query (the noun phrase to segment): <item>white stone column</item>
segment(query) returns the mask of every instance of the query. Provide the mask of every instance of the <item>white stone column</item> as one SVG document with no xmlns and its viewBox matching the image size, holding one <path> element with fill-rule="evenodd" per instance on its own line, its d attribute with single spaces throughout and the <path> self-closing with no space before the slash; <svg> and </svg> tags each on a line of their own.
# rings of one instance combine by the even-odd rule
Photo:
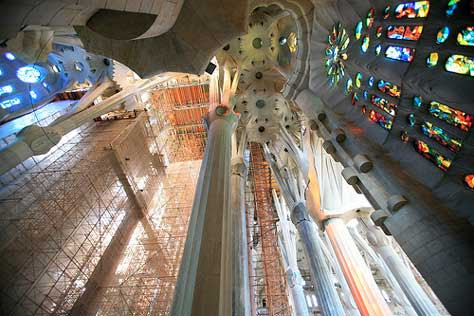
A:
<svg viewBox="0 0 474 316">
<path fill-rule="evenodd" d="M 371 272 L 363 259 L 352 238 L 344 222 L 341 218 L 330 218 L 325 221 L 325 229 L 335 253 L 340 266 L 351 291 L 354 299 L 362 316 L 388 316 L 393 315 L 374 280 Z"/>
<path fill-rule="evenodd" d="M 223 213 L 223 226 L 224 224 L 222 247 L 221 285 L 220 304 L 220 315 L 245 316 L 250 316 L 250 294 L 248 264 L 248 253 L 245 206 L 245 189 L 247 173 L 247 168 L 243 156 L 246 145 L 246 133 L 244 129 L 240 135 L 240 141 L 237 145 L 237 133 L 234 133 L 232 148 L 232 155 L 231 166 L 232 170 L 231 179 L 231 191 L 230 202 L 231 206 L 228 213 Z"/>
<path fill-rule="evenodd" d="M 401 288 L 418 315 L 428 316 L 429 315 L 438 315 L 439 312 L 428 296 L 417 282 L 410 269 L 405 264 L 391 246 L 388 241 L 383 232 L 373 225 L 369 224 L 368 225 L 367 239 L 377 253 L 378 253 L 390 270 Z"/>
<path fill-rule="evenodd" d="M 226 107 L 219 106 L 209 112 L 206 118 L 208 129 L 208 139 L 197 184 L 192 213 L 189 224 L 185 246 L 175 291 L 171 315 L 188 316 L 200 316 L 219 315 L 219 309 L 221 276 L 221 270 L 223 226 L 223 214 L 230 213 L 231 148 L 231 138 L 239 117 Z"/>
</svg>

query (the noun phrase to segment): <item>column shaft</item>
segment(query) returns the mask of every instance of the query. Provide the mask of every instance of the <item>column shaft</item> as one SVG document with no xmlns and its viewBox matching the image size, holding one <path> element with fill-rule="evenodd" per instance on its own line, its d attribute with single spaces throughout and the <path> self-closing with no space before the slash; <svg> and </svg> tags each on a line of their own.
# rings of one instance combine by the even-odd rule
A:
<svg viewBox="0 0 474 316">
<path fill-rule="evenodd" d="M 345 315 L 343 308 L 333 282 L 332 276 L 324 259 L 324 255 L 321 246 L 318 242 L 316 228 L 310 220 L 306 207 L 301 202 L 293 208 L 291 218 L 296 227 L 304 245 L 305 253 L 310 269 L 311 276 L 314 283 L 317 297 L 323 315 Z"/>
<path fill-rule="evenodd" d="M 346 280 L 352 293 L 354 299 L 362 316 L 386 316 L 393 315 L 384 299 L 370 271 L 355 244 L 343 220 L 339 218 L 331 218 L 326 221 L 326 231 Z"/>
<path fill-rule="evenodd" d="M 215 110 L 209 113 L 206 119 L 208 128 L 208 139 L 197 184 L 192 213 L 189 224 L 185 246 L 175 291 L 171 315 L 189 316 L 219 315 L 219 309 L 221 273 L 221 262 L 223 227 L 223 214 L 229 213 L 230 203 L 231 137 L 238 118 L 233 112 L 229 113 L 227 108 L 218 106 Z"/>
</svg>

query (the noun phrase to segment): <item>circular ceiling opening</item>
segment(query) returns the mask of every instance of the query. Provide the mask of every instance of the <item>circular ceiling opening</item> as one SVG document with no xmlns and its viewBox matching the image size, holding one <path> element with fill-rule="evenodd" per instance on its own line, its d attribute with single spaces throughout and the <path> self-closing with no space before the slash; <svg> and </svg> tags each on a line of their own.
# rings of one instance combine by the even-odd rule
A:
<svg viewBox="0 0 474 316">
<path fill-rule="evenodd" d="M 260 72 L 256 72 L 255 76 L 257 80 L 258 79 L 262 79 L 263 78 L 263 74 Z"/>
<path fill-rule="evenodd" d="M 262 133 L 265 131 L 265 127 L 263 126 L 259 126 L 258 130 L 261 134 Z"/>
<path fill-rule="evenodd" d="M 252 41 L 252 45 L 255 49 L 259 49 L 262 48 L 263 44 L 263 42 L 261 38 L 256 38 Z"/>
<path fill-rule="evenodd" d="M 264 108 L 265 106 L 266 105 L 264 100 L 260 99 L 256 101 L 256 107 L 260 109 Z"/>
</svg>

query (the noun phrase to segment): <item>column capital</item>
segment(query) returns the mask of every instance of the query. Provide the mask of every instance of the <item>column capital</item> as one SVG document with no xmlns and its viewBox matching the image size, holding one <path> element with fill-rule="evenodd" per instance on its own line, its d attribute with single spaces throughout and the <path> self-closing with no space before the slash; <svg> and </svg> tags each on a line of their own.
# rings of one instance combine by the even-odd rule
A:
<svg viewBox="0 0 474 316">
<path fill-rule="evenodd" d="M 236 128 L 240 115 L 231 110 L 230 108 L 222 105 L 218 105 L 215 109 L 210 110 L 207 114 L 205 114 L 203 118 L 205 122 L 206 128 L 209 129 L 214 122 L 223 120 L 231 124 L 231 126 L 232 130 Z"/>
<path fill-rule="evenodd" d="M 247 171 L 247 166 L 242 156 L 235 156 L 237 157 L 233 157 L 231 161 L 232 175 L 237 175 L 242 176 L 242 177 L 246 175 Z"/>
<path fill-rule="evenodd" d="M 303 221 L 310 221 L 310 217 L 307 210 L 306 206 L 302 203 L 300 202 L 292 209 L 291 214 L 291 220 L 295 226 L 296 226 Z"/>
</svg>

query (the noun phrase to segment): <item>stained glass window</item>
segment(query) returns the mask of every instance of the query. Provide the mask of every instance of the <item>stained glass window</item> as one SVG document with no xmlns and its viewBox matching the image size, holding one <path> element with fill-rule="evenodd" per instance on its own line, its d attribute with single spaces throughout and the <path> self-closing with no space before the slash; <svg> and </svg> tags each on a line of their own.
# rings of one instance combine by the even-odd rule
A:
<svg viewBox="0 0 474 316">
<path fill-rule="evenodd" d="M 416 118 L 414 114 L 412 113 L 410 113 L 407 117 L 407 121 L 410 127 L 411 125 L 411 127 L 415 126 L 416 122 Z"/>
<path fill-rule="evenodd" d="M 371 28 L 373 25 L 375 17 L 375 10 L 376 9 L 373 8 L 369 9 L 366 20 L 366 24 L 367 28 Z"/>
<path fill-rule="evenodd" d="M 430 104 L 429 111 L 432 115 L 446 122 L 451 125 L 458 127 L 464 131 L 468 131 L 472 125 L 473 121 L 473 116 L 465 113 L 459 110 L 454 109 L 446 105 L 440 103 L 436 101 L 432 101 Z"/>
<path fill-rule="evenodd" d="M 386 6 L 384 10 L 384 17 L 382 18 L 387 19 L 388 19 L 390 15 L 390 11 L 391 7 L 390 6 Z"/>
<path fill-rule="evenodd" d="M 0 108 L 1 106 L 4 110 L 5 109 L 9 108 L 15 105 L 19 105 L 20 103 L 20 99 L 18 98 L 12 98 L 14 99 L 10 99 L 0 102 Z"/>
<path fill-rule="evenodd" d="M 39 67 L 35 65 L 28 65 L 18 69 L 16 74 L 18 78 L 22 81 L 26 83 L 36 83 L 42 80 L 42 74 Z"/>
<path fill-rule="evenodd" d="M 382 48 L 381 44 L 377 44 L 375 48 L 375 52 L 376 56 L 379 56 L 381 52 Z"/>
<path fill-rule="evenodd" d="M 361 45 L 361 49 L 363 53 L 366 53 L 370 44 L 370 37 L 367 35 L 366 34 L 363 38 L 363 41 Z"/>
<path fill-rule="evenodd" d="M 31 90 L 29 93 L 32 99 L 37 99 L 37 93 L 35 91 Z"/>
<path fill-rule="evenodd" d="M 458 3 L 462 0 L 449 0 L 448 5 L 448 9 L 447 7 L 446 14 L 449 16 L 451 16 L 454 12 L 456 10 Z"/>
<path fill-rule="evenodd" d="M 355 29 L 355 36 L 356 40 L 359 40 L 361 38 L 363 25 L 362 21 L 359 21 L 356 26 Z"/>
<path fill-rule="evenodd" d="M 366 90 L 363 91 L 363 96 L 365 100 L 368 100 L 368 91 Z"/>
<path fill-rule="evenodd" d="M 378 26 L 376 30 L 376 37 L 377 39 L 381 37 L 383 29 L 382 26 Z"/>
<path fill-rule="evenodd" d="M 356 105 L 356 102 L 360 101 L 359 100 L 359 98 L 357 92 L 353 92 L 351 100 L 352 105 Z"/>
<path fill-rule="evenodd" d="M 361 111 L 364 115 L 366 112 L 366 107 L 364 104 L 361 108 Z"/>
<path fill-rule="evenodd" d="M 8 52 L 7 52 L 5 53 L 4 54 L 5 58 L 11 61 L 15 60 L 16 59 L 14 55 L 12 53 Z"/>
<path fill-rule="evenodd" d="M 462 143 L 460 139 L 454 138 L 449 135 L 445 130 L 436 126 L 429 122 L 424 122 L 421 126 L 422 133 L 435 140 L 444 146 L 449 148 L 452 152 L 457 152 L 461 149 Z"/>
<path fill-rule="evenodd" d="M 393 97 L 395 97 L 399 98 L 401 94 L 401 90 L 400 87 L 387 81 L 381 80 L 379 80 L 377 85 L 379 90 Z"/>
<path fill-rule="evenodd" d="M 428 67 L 431 68 L 436 66 L 438 62 L 439 58 L 439 56 L 437 52 L 431 52 L 426 61 Z"/>
<path fill-rule="evenodd" d="M 350 41 L 349 37 L 347 35 L 346 30 L 342 27 L 341 23 L 336 23 L 333 27 L 331 34 L 328 37 L 328 45 L 325 52 L 326 57 L 325 64 L 327 75 L 329 79 L 331 86 L 338 83 L 341 78 L 344 77 L 344 62 L 347 58 L 347 48 Z"/>
<path fill-rule="evenodd" d="M 464 179 L 465 184 L 471 189 L 474 189 L 474 174 L 469 174 L 465 176 Z"/>
<path fill-rule="evenodd" d="M 368 80 L 368 85 L 369 87 L 373 87 L 374 83 L 375 80 L 373 76 L 370 76 Z"/>
<path fill-rule="evenodd" d="M 429 1 L 418 1 L 414 2 L 409 2 L 400 4 L 396 6 L 395 11 L 395 17 L 399 19 L 404 17 L 411 18 L 422 18 L 427 17 L 429 11 L 430 5 Z"/>
<path fill-rule="evenodd" d="M 348 95 L 349 94 L 353 92 L 353 82 L 351 78 L 347 79 L 347 80 L 345 84 L 345 91 Z"/>
<path fill-rule="evenodd" d="M 460 45 L 467 46 L 474 46 L 474 26 L 468 26 L 460 32 L 459 32 L 457 36 L 457 41 Z"/>
<path fill-rule="evenodd" d="M 390 130 L 392 127 L 392 120 L 385 118 L 384 116 L 377 112 L 373 110 L 370 110 L 369 115 L 369 119 L 377 124 L 387 130 Z"/>
<path fill-rule="evenodd" d="M 13 92 L 13 89 L 11 85 L 8 85 L 0 87 L 0 96 L 6 94 Z"/>
<path fill-rule="evenodd" d="M 412 61 L 414 57 L 415 49 L 413 48 L 404 47 L 396 46 L 388 46 L 385 52 L 386 57 L 392 59 L 406 62 L 410 62 Z"/>
<path fill-rule="evenodd" d="M 423 25 L 407 26 L 402 26 L 404 25 L 397 26 L 391 25 L 387 27 L 387 37 L 391 39 L 408 40 L 413 41 L 417 41 L 420 37 L 422 33 L 423 29 Z"/>
<path fill-rule="evenodd" d="M 416 140 L 414 143 L 415 147 L 416 150 L 427 159 L 431 161 L 441 169 L 445 171 L 447 171 L 451 164 L 451 160 L 446 158 L 436 151 L 429 147 L 429 145 L 424 142 L 420 140 Z"/>
<path fill-rule="evenodd" d="M 362 87 L 361 86 L 361 82 L 363 79 L 363 77 L 361 73 L 359 72 L 357 72 L 355 78 L 355 86 L 358 88 Z"/>
<path fill-rule="evenodd" d="M 405 143 L 409 142 L 410 138 L 407 132 L 406 131 L 402 131 L 400 136 L 401 140 Z"/>
<path fill-rule="evenodd" d="M 455 54 L 456 55 L 451 55 L 447 60 L 445 64 L 445 69 L 450 72 L 461 74 L 465 74 L 467 75 L 474 76 L 474 58 L 472 57 L 468 57 L 463 55 L 459 55 Z"/>
<path fill-rule="evenodd" d="M 396 114 L 396 105 L 384 99 L 374 95 L 371 95 L 371 103 L 375 106 L 383 110 L 387 113 L 393 116 L 397 115 Z"/>
<path fill-rule="evenodd" d="M 422 106 L 422 98 L 419 96 L 414 96 L 413 99 L 413 106 L 418 109 Z"/>
<path fill-rule="evenodd" d="M 437 44 L 441 44 L 445 42 L 448 38 L 450 33 L 449 27 L 445 26 L 439 30 L 437 34 L 436 41 Z"/>
</svg>

